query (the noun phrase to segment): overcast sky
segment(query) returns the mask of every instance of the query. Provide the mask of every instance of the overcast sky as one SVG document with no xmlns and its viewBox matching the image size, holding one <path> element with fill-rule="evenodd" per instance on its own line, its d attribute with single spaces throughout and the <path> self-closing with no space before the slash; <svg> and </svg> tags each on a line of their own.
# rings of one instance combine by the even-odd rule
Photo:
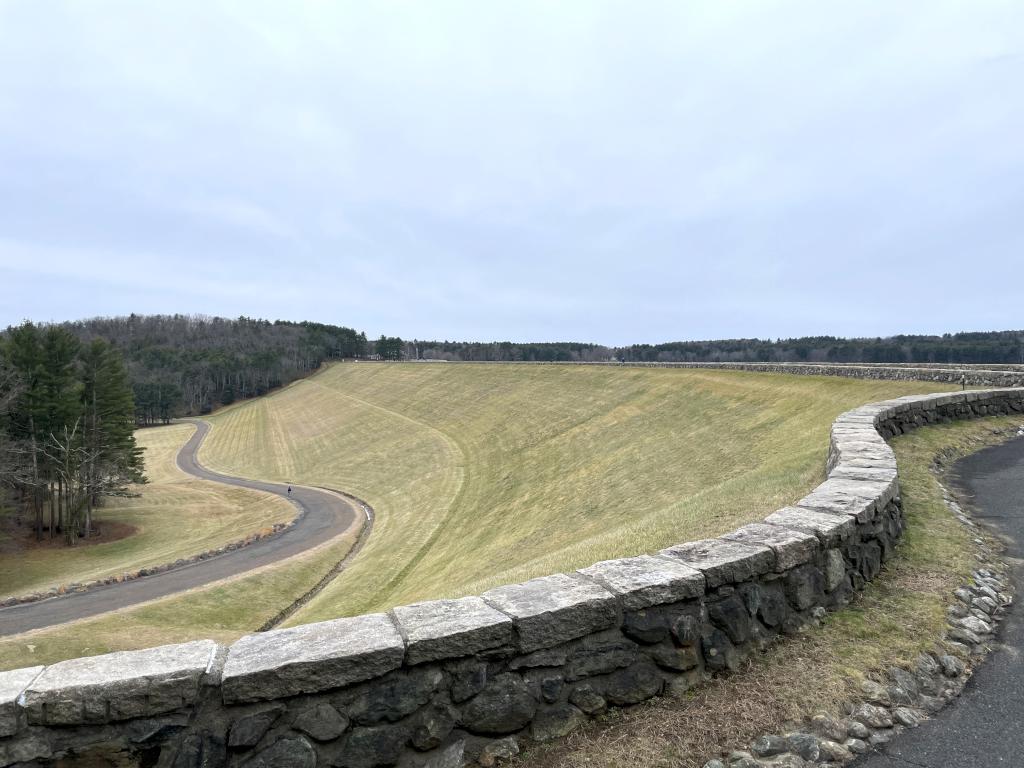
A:
<svg viewBox="0 0 1024 768">
<path fill-rule="evenodd" d="M 745 336 L 862 335 L 1024 327 L 1024 4 L 1017 2 L 679 2 L 281 2 L 0 0 L 0 324 L 128 313 L 188 313 L 318 320 L 411 338 L 577 340 L 617 343 Z"/>
</svg>

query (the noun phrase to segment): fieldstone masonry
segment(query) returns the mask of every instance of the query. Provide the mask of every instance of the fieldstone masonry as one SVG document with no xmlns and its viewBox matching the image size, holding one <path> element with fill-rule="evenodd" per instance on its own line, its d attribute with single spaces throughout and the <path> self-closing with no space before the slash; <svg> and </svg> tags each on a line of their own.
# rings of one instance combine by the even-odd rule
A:
<svg viewBox="0 0 1024 768">
<path fill-rule="evenodd" d="M 455 600 L 430 601 L 373 614 L 250 635 L 225 648 L 209 640 L 67 661 L 45 667 L 0 672 L 0 766 L 74 765 L 81 757 L 91 765 L 134 765 L 164 768 L 234 767 L 455 768 L 469 764 L 492 765 L 516 753 L 521 739 L 557 739 L 608 707 L 633 705 L 669 689 L 681 692 L 717 672 L 735 669 L 746 655 L 837 606 L 876 575 L 904 530 L 896 463 L 886 439 L 918 426 L 961 418 L 1024 412 L 1024 388 L 906 397 L 861 407 L 840 416 L 832 426 L 826 481 L 797 503 L 719 538 L 680 544 L 656 553 L 598 563 L 572 574 L 557 574 Z"/>
<path fill-rule="evenodd" d="M 527 362 L 515 361 L 501 364 L 528 365 L 562 365 L 673 368 L 747 371 L 796 375 L 833 376 L 866 379 L 942 382 L 977 387 L 1024 387 L 1024 364 L 995 364 L 991 365 L 922 363 L 915 364 L 895 363 L 872 364 L 868 363 L 716 362 L 605 362 L 577 361 Z M 494 362 L 459 362 L 463 365 L 494 365 Z"/>
</svg>

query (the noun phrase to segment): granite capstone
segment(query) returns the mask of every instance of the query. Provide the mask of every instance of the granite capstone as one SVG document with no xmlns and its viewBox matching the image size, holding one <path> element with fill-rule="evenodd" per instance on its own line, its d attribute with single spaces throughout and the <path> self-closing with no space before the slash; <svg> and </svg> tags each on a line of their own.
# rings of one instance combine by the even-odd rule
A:
<svg viewBox="0 0 1024 768">
<path fill-rule="evenodd" d="M 376 677 L 401 666 L 406 652 L 404 641 L 388 616 L 384 614 L 368 614 L 244 636 L 231 647 L 224 668 L 221 686 L 223 699 L 226 704 L 272 699 L 336 688 Z"/>
<path fill-rule="evenodd" d="M 821 550 L 816 536 L 801 531 L 763 523 L 754 523 L 742 527 L 722 537 L 727 540 L 755 546 L 763 545 L 769 547 L 775 553 L 775 570 L 782 572 L 813 560 Z"/>
<path fill-rule="evenodd" d="M 703 595 L 705 588 L 705 578 L 701 572 L 678 561 L 662 557 L 643 555 L 642 556 L 600 562 L 578 571 L 584 576 L 595 581 L 610 592 L 618 596 L 625 610 L 638 610 L 652 606 L 678 602 Z"/>
<path fill-rule="evenodd" d="M 762 545 L 752 545 L 724 539 L 707 539 L 678 545 L 660 551 L 661 555 L 676 559 L 704 574 L 709 589 L 728 583 L 741 582 L 771 571 L 775 565 L 775 553 L 769 548 Z"/>
<path fill-rule="evenodd" d="M 78 725 L 102 723 L 160 714 L 188 706 L 196 701 L 202 675 L 206 672 L 218 645 L 211 640 L 202 640 L 182 644 L 170 645 L 136 651 L 127 651 L 63 661 L 46 667 L 29 685 L 24 692 L 24 705 L 30 725 Z"/>
<path fill-rule="evenodd" d="M 521 584 L 508 585 L 487 591 L 481 596 L 486 603 L 514 620 L 519 650 L 524 653 L 545 648 L 610 627 L 617 621 L 619 608 L 615 596 L 605 588 L 590 580 L 577 575 L 556 574 L 551 576 L 537 578 Z"/>
<path fill-rule="evenodd" d="M 412 665 L 442 659 L 468 656 L 490 649 L 511 645 L 514 640 L 513 619 L 488 605 L 482 598 L 473 596 L 459 599 L 431 601 L 393 608 L 392 613 L 406 644 L 406 664 Z"/>
<path fill-rule="evenodd" d="M 20 729 L 20 713 L 17 703 L 19 697 L 45 667 L 42 666 L 30 667 L 0 672 L 0 737 L 13 735 Z"/>
</svg>

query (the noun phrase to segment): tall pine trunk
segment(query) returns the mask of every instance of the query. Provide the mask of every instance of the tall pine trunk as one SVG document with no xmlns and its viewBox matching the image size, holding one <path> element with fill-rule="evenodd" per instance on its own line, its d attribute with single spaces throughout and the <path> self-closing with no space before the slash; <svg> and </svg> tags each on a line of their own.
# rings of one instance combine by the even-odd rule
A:
<svg viewBox="0 0 1024 768">
<path fill-rule="evenodd" d="M 43 520 L 42 501 L 40 497 L 40 486 L 36 436 L 34 416 L 30 415 L 29 422 L 29 427 L 31 438 L 32 476 L 32 485 L 33 509 L 35 516 L 35 520 L 36 536 L 37 540 L 42 540 L 42 530 Z"/>
</svg>

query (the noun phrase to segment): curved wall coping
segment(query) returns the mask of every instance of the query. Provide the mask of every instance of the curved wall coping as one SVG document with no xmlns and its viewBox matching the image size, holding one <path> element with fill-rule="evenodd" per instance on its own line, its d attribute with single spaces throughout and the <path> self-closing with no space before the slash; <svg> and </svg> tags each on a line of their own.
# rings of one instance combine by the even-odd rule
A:
<svg viewBox="0 0 1024 768">
<path fill-rule="evenodd" d="M 794 504 L 717 538 L 678 544 L 654 553 L 599 562 L 570 574 L 555 574 L 492 589 L 478 596 L 428 601 L 394 608 L 388 611 L 247 635 L 226 648 L 208 640 L 67 660 L 50 665 L 0 672 L 0 766 L 50 753 L 51 746 L 25 747 L 40 742 L 42 731 L 68 726 L 109 724 L 195 709 L 202 697 L 223 707 L 324 692 L 371 680 L 400 668 L 496 653 L 526 658 L 559 645 L 622 625 L 624 616 L 663 605 L 703 598 L 723 586 L 791 571 L 826 557 L 900 503 L 896 457 L 885 439 L 922 424 L 980 415 L 1024 412 L 1024 388 L 916 395 L 865 405 L 838 416 L 831 428 L 826 480 Z M 894 537 L 902 530 L 899 516 Z"/>
</svg>

